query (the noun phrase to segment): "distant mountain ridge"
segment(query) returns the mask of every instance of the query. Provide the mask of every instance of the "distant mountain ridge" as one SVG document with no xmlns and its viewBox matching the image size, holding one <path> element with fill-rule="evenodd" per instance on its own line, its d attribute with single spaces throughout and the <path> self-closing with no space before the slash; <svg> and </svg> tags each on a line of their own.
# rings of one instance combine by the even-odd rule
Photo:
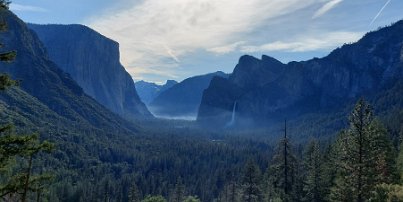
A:
<svg viewBox="0 0 403 202">
<path fill-rule="evenodd" d="M 284 64 L 273 58 L 264 55 L 261 60 L 250 56 L 242 56 L 229 78 L 214 78 L 204 92 L 198 115 L 198 121 L 206 123 L 212 123 L 222 127 L 231 120 L 234 104 L 237 102 L 236 113 L 239 123 L 253 123 L 264 124 L 271 120 L 277 121 L 286 118 L 298 117 L 303 114 L 339 110 L 349 102 L 353 102 L 360 97 L 370 98 L 391 88 L 403 79 L 403 21 L 399 21 L 393 25 L 367 34 L 356 43 L 343 45 L 332 52 L 327 56 L 320 59 L 316 58 L 306 61 Z"/>
<path fill-rule="evenodd" d="M 148 118 L 152 116 L 136 92 L 134 82 L 131 77 L 120 63 L 119 48 L 119 44 L 116 42 L 83 25 L 44 25 L 28 24 L 29 28 L 35 31 L 47 50 L 50 59 L 54 62 L 64 71 L 70 74 L 73 79 L 83 88 L 84 92 L 92 97 L 112 111 L 124 117 L 133 119 L 140 118 Z"/>
<path fill-rule="evenodd" d="M 213 73 L 197 76 L 192 77 L 188 78 L 177 84 L 165 91 L 160 94 L 150 103 L 149 108 L 152 113 L 157 116 L 168 117 L 184 117 L 189 118 L 191 117 L 196 118 L 198 109 L 200 104 L 203 92 L 208 86 L 210 82 L 213 77 L 221 77 L 225 78 L 229 76 L 222 72 L 218 71 Z"/>
<path fill-rule="evenodd" d="M 158 95 L 170 88 L 178 83 L 177 81 L 171 80 L 167 80 L 165 84 L 161 85 L 156 84 L 151 82 L 147 82 L 142 80 L 140 81 L 135 82 L 135 86 L 138 94 L 142 101 L 147 105 L 151 103 Z"/>
</svg>

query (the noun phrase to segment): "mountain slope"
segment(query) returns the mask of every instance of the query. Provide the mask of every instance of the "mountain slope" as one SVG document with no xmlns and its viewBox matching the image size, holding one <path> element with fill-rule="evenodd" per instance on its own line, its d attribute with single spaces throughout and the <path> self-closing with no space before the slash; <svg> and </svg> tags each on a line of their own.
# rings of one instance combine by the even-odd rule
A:
<svg viewBox="0 0 403 202">
<path fill-rule="evenodd" d="M 205 75 L 197 76 L 186 79 L 167 90 L 163 92 L 158 96 L 150 103 L 149 107 L 153 114 L 157 116 L 178 117 L 196 117 L 198 108 L 200 104 L 203 91 L 207 88 L 210 82 L 213 77 L 227 77 L 226 73 L 220 72 L 216 72 L 208 74 Z"/>
<path fill-rule="evenodd" d="M 71 77 L 56 66 L 47 56 L 45 49 L 35 33 L 30 30 L 19 18 L 7 10 L 0 9 L 0 17 L 6 21 L 8 27 L 7 31 L 1 34 L 0 40 L 5 44 L 4 49 L 17 51 L 17 59 L 11 63 L 0 63 L 0 71 L 10 74 L 13 78 L 21 81 L 20 87 L 23 92 L 21 99 L 32 100 L 32 105 L 27 106 L 25 101 L 15 101 L 20 98 L 14 95 L 14 99 L 10 99 L 10 96 L 3 96 L 2 102 L 7 106 L 15 106 L 11 110 L 20 114 L 32 117 L 29 119 L 40 119 L 40 117 L 45 117 L 45 120 L 30 120 L 32 123 L 36 121 L 46 125 L 52 123 L 52 116 L 62 117 L 65 122 L 63 122 L 67 127 L 92 129 L 96 128 L 102 130 L 106 133 L 132 133 L 137 130 L 133 124 L 124 120 L 117 115 L 111 112 L 90 97 L 86 95 L 82 89 Z M 54 115 L 50 116 L 37 116 L 34 114 L 42 111 L 51 111 Z M 39 108 L 29 108 L 33 106 L 42 106 Z M 37 125 L 38 128 L 45 125 Z"/>
<path fill-rule="evenodd" d="M 136 90 L 139 96 L 143 102 L 147 105 L 153 101 L 157 96 L 168 89 L 177 84 L 177 82 L 173 80 L 167 80 L 165 84 L 163 85 L 157 85 L 157 84 L 144 81 L 140 81 L 136 82 L 135 83 Z"/>
<path fill-rule="evenodd" d="M 29 27 L 35 31 L 47 50 L 50 60 L 54 61 L 62 70 L 70 74 L 73 79 L 83 88 L 84 92 L 92 97 L 112 111 L 117 113 L 123 117 L 132 118 L 151 117 L 151 115 L 145 106 L 141 101 L 135 90 L 134 82 L 119 61 L 119 44 L 105 37 L 91 29 L 82 25 L 36 25 L 30 24 Z"/>
<path fill-rule="evenodd" d="M 273 58 L 263 56 L 261 60 L 248 56 L 241 57 L 231 76 L 227 79 L 216 79 L 212 81 L 208 89 L 204 92 L 198 116 L 198 120 L 202 122 L 215 123 L 219 126 L 225 125 L 231 118 L 233 107 L 236 101 L 237 105 L 235 112 L 239 122 L 250 122 L 264 124 L 271 120 L 277 121 L 286 118 L 291 119 L 309 113 L 321 113 L 339 109 L 361 97 L 372 99 L 374 95 L 378 94 L 392 87 L 395 83 L 403 78 L 403 29 L 403 21 L 399 21 L 393 25 L 367 34 L 356 43 L 345 45 L 335 50 L 327 56 L 320 59 L 316 58 L 306 61 L 283 64 Z"/>
</svg>

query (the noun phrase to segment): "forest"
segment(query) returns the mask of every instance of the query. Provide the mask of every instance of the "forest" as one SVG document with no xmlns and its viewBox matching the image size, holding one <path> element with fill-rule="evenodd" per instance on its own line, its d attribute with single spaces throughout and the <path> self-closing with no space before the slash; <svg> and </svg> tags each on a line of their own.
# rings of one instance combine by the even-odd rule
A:
<svg viewBox="0 0 403 202">
<path fill-rule="evenodd" d="M 360 99 L 340 111 L 350 111 L 346 114 L 338 115 L 318 114 L 312 116 L 317 120 L 336 120 L 343 129 L 324 128 L 319 124 L 307 124 L 311 119 L 299 119 L 285 120 L 272 128 L 209 130 L 191 121 L 165 120 L 148 120 L 132 123 L 140 129 L 134 132 L 120 131 L 112 133 L 101 126 L 97 128 L 88 127 L 83 130 L 82 125 L 65 125 L 61 122 L 49 122 L 50 128 L 24 125 L 24 119 L 11 113 L 1 104 L 0 111 L 0 201 L 36 201 L 65 202 L 74 201 L 159 202 L 285 202 L 358 201 L 403 201 L 403 109 L 395 108 L 379 114 L 379 109 L 388 108 L 388 100 L 401 99 L 399 93 L 375 100 Z M 0 95 L 20 98 L 38 114 L 45 116 L 43 111 L 25 97 L 20 88 L 22 81 L 16 80 L 6 74 L 0 73 Z M 19 56 L 17 51 L 1 51 L 0 56 L 0 63 L 11 63 Z M 0 11 L 7 10 L 10 2 L 6 0 L 0 0 Z M 8 30 L 7 24 L 0 21 L 0 33 Z"/>
</svg>

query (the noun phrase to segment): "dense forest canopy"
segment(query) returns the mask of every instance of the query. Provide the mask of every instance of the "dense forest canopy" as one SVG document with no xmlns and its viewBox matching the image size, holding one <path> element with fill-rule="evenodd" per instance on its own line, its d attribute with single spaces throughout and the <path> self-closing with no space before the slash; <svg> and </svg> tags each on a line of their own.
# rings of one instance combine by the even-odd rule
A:
<svg viewBox="0 0 403 202">
<path fill-rule="evenodd" d="M 18 85 L 28 81 L 17 81 L 4 73 L 0 73 L 0 197 L 2 201 L 101 201 L 134 202 L 212 202 L 309 201 L 403 201 L 403 147 L 401 143 L 403 136 L 403 110 L 399 107 L 388 109 L 390 100 L 401 100 L 401 85 L 397 85 L 381 97 L 366 100 L 362 98 L 339 110 L 341 114 L 311 114 L 275 124 L 273 127 L 248 129 L 241 128 L 207 129 L 192 121 L 163 120 L 155 119 L 128 121 L 118 126 L 115 132 L 108 126 L 93 127 L 92 123 L 101 120 L 115 121 L 119 123 L 120 119 L 109 118 L 99 119 L 90 116 L 88 123 L 75 113 L 69 114 L 76 122 L 55 113 L 27 93 Z M 4 49 L 0 43 L 0 64 L 5 66 L 18 60 L 19 52 Z M 10 15 L 8 9 L 10 1 L 0 0 L 0 12 L 6 16 Z M 44 123 L 29 124 L 29 113 L 37 114 Z M 1 34 L 10 31 L 6 21 L 0 21 Z M 323 122 L 336 123 L 330 128 L 323 127 Z M 83 96 L 76 88 L 77 99 Z M 7 105 L 11 99 L 18 104 Z M 94 111 L 102 108 L 90 105 Z"/>
</svg>

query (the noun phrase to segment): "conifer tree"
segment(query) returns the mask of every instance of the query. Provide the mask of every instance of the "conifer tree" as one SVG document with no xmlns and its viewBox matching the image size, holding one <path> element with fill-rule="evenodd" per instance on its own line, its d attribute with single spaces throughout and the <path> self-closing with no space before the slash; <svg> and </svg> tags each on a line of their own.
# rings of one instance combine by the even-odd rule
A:
<svg viewBox="0 0 403 202">
<path fill-rule="evenodd" d="M 13 80 L 6 74 L 1 73 L 0 76 L 0 90 L 5 90 L 6 88 L 17 84 L 17 82 Z M 0 62 L 11 62 L 15 59 L 16 55 L 16 51 L 7 51 L 5 52 L 0 52 Z M 10 1 L 2 0 L 0 2 L 0 12 L 2 12 L 5 10 L 7 10 L 10 3 Z M 0 22 L 0 32 L 6 31 L 7 29 L 7 24 L 4 22 Z M 0 42 L 0 48 L 4 47 L 3 46 L 2 42 L 1 44 Z"/>
<path fill-rule="evenodd" d="M 184 198 L 185 194 L 185 188 L 182 182 L 182 179 L 180 178 L 178 178 L 177 183 L 176 183 L 172 199 L 173 202 L 182 202 Z"/>
<path fill-rule="evenodd" d="M 284 134 L 284 138 L 280 140 L 280 141 L 277 147 L 275 155 L 273 157 L 272 163 L 268 171 L 270 187 L 274 190 L 272 192 L 274 195 L 268 200 L 279 198 L 285 202 L 292 201 L 294 197 L 293 194 L 293 188 L 295 187 L 296 177 L 296 172 L 297 162 L 295 157 L 292 151 L 290 142 L 287 136 L 287 127 L 285 122 Z"/>
<path fill-rule="evenodd" d="M 370 198 L 371 193 L 377 184 L 391 182 L 395 177 L 395 171 L 391 144 L 387 136 L 387 132 L 381 124 L 374 120 L 371 106 L 361 98 L 356 105 L 350 116 L 350 128 L 339 136 L 338 146 L 338 155 L 339 157 L 337 161 L 338 175 L 335 186 L 332 190 L 331 198 L 338 201 L 343 200 L 355 201 L 359 202 L 366 201 Z"/>
<path fill-rule="evenodd" d="M 305 194 L 304 201 L 317 202 L 324 200 L 323 194 L 322 177 L 322 170 L 321 166 L 322 160 L 318 143 L 314 140 L 308 144 L 305 154 L 304 161 L 305 176 L 304 174 L 304 183 L 303 190 Z"/>
<path fill-rule="evenodd" d="M 130 188 L 128 197 L 129 201 L 130 202 L 140 202 L 140 199 L 141 195 L 140 191 L 137 186 L 134 182 Z"/>
<path fill-rule="evenodd" d="M 38 134 L 28 135 L 14 135 L 11 124 L 4 126 L 0 127 L 0 171 L 3 175 L 6 170 L 12 170 L 16 158 L 19 158 L 21 164 L 25 162 L 27 165 L 25 169 L 12 174 L 9 176 L 3 176 L 0 180 L 0 197 L 4 199 L 6 195 L 12 195 L 17 193 L 21 193 L 20 201 L 25 202 L 29 191 L 37 191 L 37 200 L 40 200 L 41 193 L 44 188 L 44 182 L 49 180 L 53 177 L 51 175 L 45 174 L 34 176 L 32 172 L 34 156 L 43 151 L 48 152 L 53 149 L 53 144 L 46 141 L 40 142 Z M 18 84 L 18 83 L 5 74 L 0 74 L 0 90 L 2 91 L 7 89 L 7 88 Z M 0 52 L 0 62 L 11 62 L 16 58 L 16 51 Z M 0 12 L 4 12 L 4 10 L 8 10 L 11 1 L 5 0 L 0 0 Z M 6 22 L 0 22 L 0 31 L 5 31 L 7 28 Z M 4 46 L 1 43 L 0 48 Z"/>
<path fill-rule="evenodd" d="M 252 202 L 261 201 L 262 196 L 260 187 L 261 183 L 260 181 L 261 179 L 261 173 L 259 168 L 253 161 L 249 161 L 246 165 L 242 181 L 242 197 L 243 201 L 248 202 Z"/>
</svg>

